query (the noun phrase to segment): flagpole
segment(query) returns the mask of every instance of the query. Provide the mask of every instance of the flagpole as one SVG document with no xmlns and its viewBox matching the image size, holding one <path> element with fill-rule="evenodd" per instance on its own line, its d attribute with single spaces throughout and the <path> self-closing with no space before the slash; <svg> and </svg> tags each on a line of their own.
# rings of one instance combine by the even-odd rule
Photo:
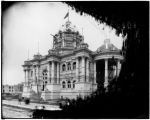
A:
<svg viewBox="0 0 150 120">
<path fill-rule="evenodd" d="M 68 22 L 69 20 L 69 8 L 68 10 Z"/>
</svg>

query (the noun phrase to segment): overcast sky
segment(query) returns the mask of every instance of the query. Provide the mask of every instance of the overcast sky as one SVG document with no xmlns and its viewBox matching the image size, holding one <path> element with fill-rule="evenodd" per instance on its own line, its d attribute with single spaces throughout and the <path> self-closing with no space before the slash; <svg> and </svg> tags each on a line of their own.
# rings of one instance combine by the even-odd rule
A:
<svg viewBox="0 0 150 120">
<path fill-rule="evenodd" d="M 2 76 L 3 84 L 11 84 L 9 85 L 17 84 L 24 81 L 24 74 L 22 64 L 23 66 L 24 61 L 28 59 L 28 49 L 29 51 L 29 59 L 32 59 L 34 54 L 36 54 L 38 50 L 38 40 L 39 42 L 39 50 L 42 55 L 46 55 L 48 52 L 48 50 L 52 48 L 52 36 L 49 34 L 56 34 L 61 27 L 68 19 L 64 19 L 64 18 L 69 8 L 70 14 L 69 18 L 73 25 L 75 25 L 80 33 L 82 34 L 82 27 L 83 29 L 83 34 L 85 39 L 84 41 L 89 44 L 89 49 L 94 51 L 103 44 L 104 39 L 110 38 L 111 43 L 113 43 L 117 48 L 121 49 L 122 45 L 122 38 L 120 34 L 119 38 L 115 33 L 115 30 L 110 28 L 104 24 L 100 24 L 94 20 L 94 18 L 85 14 L 81 16 L 79 13 L 77 13 L 65 4 L 57 2 L 56 3 L 52 2 L 22 2 L 14 5 L 9 8 L 3 15 L 3 26 L 2 30 L 3 40 L 3 69 Z"/>
</svg>

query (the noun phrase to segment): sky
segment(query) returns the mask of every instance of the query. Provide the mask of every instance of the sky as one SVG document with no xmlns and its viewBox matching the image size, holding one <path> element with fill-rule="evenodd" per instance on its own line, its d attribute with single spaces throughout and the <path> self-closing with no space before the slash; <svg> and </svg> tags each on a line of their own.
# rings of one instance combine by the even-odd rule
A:
<svg viewBox="0 0 150 120">
<path fill-rule="evenodd" d="M 101 24 L 97 22 L 94 18 L 86 14 L 81 15 L 73 10 L 67 5 L 63 3 L 59 2 L 23 2 L 15 4 L 5 11 L 2 17 L 2 27 L 3 25 L 2 32 L 3 40 L 2 59 L 2 83 L 12 85 L 24 82 L 24 73 L 22 65 L 23 65 L 25 60 L 32 59 L 34 54 L 37 54 L 38 50 L 38 42 L 39 44 L 39 50 L 40 54 L 44 55 L 48 54 L 48 50 L 52 48 L 53 39 L 50 34 L 56 34 L 61 27 L 68 19 L 64 19 L 69 9 L 69 19 L 72 23 L 72 24 L 76 26 L 77 30 L 84 36 L 84 42 L 89 44 L 89 50 L 96 51 L 98 47 L 102 45 L 105 39 L 109 38 L 111 43 L 113 43 L 117 48 L 121 49 L 123 39 L 121 33 L 118 37 L 115 33 L 115 30 L 105 24 L 105 23 Z"/>
</svg>

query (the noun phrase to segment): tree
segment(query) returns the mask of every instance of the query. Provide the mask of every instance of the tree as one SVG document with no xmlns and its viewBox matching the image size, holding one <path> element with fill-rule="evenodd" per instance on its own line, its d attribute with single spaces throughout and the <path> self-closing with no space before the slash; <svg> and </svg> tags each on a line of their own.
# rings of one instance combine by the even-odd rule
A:
<svg viewBox="0 0 150 120">
<path fill-rule="evenodd" d="M 116 91 L 113 95 L 109 93 L 109 96 L 116 96 L 111 99 L 114 99 L 116 109 L 115 109 L 118 113 L 123 114 L 123 112 L 129 117 L 136 117 L 141 115 L 147 118 L 148 114 L 148 80 L 149 82 L 148 75 L 149 75 L 148 70 L 148 21 L 149 23 L 148 19 L 149 13 L 148 15 L 149 3 L 147 2 L 65 2 L 69 5 L 74 9 L 81 14 L 86 13 L 92 16 L 99 22 L 105 23 L 112 27 L 116 29 L 116 34 L 123 34 L 124 38 L 126 35 L 127 39 L 123 42 L 122 54 L 123 53 L 125 58 L 119 78 L 117 83 L 113 82 L 109 85 L 110 89 L 113 84 L 117 85 Z M 106 98 L 105 101 L 100 101 L 104 103 L 103 104 L 107 105 L 107 100 Z M 124 109 L 128 109 L 128 111 L 122 110 Z M 108 105 L 108 109 L 111 109 Z M 109 104 L 111 107 L 113 106 Z M 132 114 L 131 116 L 128 114 Z"/>
</svg>

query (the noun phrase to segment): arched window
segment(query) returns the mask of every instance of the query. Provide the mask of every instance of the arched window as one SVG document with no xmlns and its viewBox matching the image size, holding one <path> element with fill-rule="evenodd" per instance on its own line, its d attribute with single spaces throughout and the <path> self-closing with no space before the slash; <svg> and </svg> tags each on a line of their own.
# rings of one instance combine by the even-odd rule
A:
<svg viewBox="0 0 150 120">
<path fill-rule="evenodd" d="M 66 82 L 64 80 L 62 83 L 62 88 L 66 88 Z"/>
<path fill-rule="evenodd" d="M 72 64 L 68 63 L 68 70 L 71 70 L 71 65 Z"/>
<path fill-rule="evenodd" d="M 66 69 L 66 65 L 64 63 L 62 66 L 62 71 L 65 71 Z"/>
<path fill-rule="evenodd" d="M 73 88 L 75 88 L 75 82 L 77 81 L 73 81 Z"/>
<path fill-rule="evenodd" d="M 72 82 L 68 81 L 68 88 L 71 88 L 71 83 Z"/>
<path fill-rule="evenodd" d="M 73 70 L 77 69 L 76 68 L 76 62 L 74 62 L 73 65 Z"/>
</svg>

